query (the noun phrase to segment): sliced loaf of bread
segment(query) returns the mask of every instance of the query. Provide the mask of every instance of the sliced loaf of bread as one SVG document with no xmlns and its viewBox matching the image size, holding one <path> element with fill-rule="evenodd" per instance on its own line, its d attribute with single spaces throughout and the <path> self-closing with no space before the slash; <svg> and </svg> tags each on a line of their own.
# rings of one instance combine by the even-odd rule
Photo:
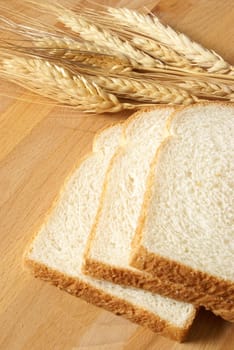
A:
<svg viewBox="0 0 234 350">
<path fill-rule="evenodd" d="M 105 177 L 105 173 L 110 160 L 122 139 L 122 125 L 117 125 L 102 132 L 95 141 L 92 154 L 84 160 L 69 179 L 60 194 L 45 222 L 27 251 L 25 257 L 25 262 L 31 269 L 35 276 L 50 282 L 55 285 L 74 295 L 82 298 L 89 302 L 113 312 L 150 329 L 177 340 L 183 340 L 195 316 L 195 308 L 190 304 L 177 301 L 137 289 L 124 287 L 108 282 L 96 280 L 83 274 L 81 269 L 83 255 L 87 241 L 97 210 Z"/>
<path fill-rule="evenodd" d="M 162 279 L 160 281 L 179 283 L 184 287 L 184 292 L 180 293 L 180 299 L 210 307 L 213 311 L 228 320 L 234 321 L 234 214 L 233 210 L 234 164 L 234 106 L 218 103 L 206 103 L 186 108 L 175 113 L 169 124 L 169 136 L 160 148 L 153 165 L 149 189 L 146 195 L 134 241 L 131 265 Z"/>
</svg>

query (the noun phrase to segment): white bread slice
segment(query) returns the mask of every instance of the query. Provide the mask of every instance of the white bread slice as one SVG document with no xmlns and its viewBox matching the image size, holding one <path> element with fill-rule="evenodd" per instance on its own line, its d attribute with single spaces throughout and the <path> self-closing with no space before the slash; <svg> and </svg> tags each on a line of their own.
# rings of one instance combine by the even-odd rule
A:
<svg viewBox="0 0 234 350">
<path fill-rule="evenodd" d="M 152 177 L 148 192 L 145 197 L 145 201 L 134 241 L 131 262 L 133 266 L 158 277 L 163 281 L 168 281 L 179 283 L 184 286 L 184 293 L 180 293 L 181 300 L 196 302 L 212 308 L 213 311 L 229 321 L 234 321 L 234 242 L 233 229 L 234 215 L 233 211 L 234 147 L 234 106 L 230 104 L 213 103 L 195 105 L 184 109 L 174 114 L 169 124 L 169 137 L 161 146 L 152 169 Z M 206 299 L 202 298 L 206 293 Z"/>
<path fill-rule="evenodd" d="M 123 287 L 107 282 L 96 280 L 83 274 L 81 270 L 82 258 L 90 230 L 95 217 L 108 164 L 122 137 L 122 127 L 117 125 L 102 132 L 95 142 L 92 154 L 84 160 L 68 181 L 55 204 L 50 214 L 26 253 L 25 262 L 32 270 L 35 276 L 48 281 L 74 295 L 81 297 L 87 301 L 104 308 L 152 330 L 179 341 L 183 340 L 195 316 L 195 308 L 191 305 L 166 298 L 136 289 Z"/>
<path fill-rule="evenodd" d="M 124 131 L 124 142 L 117 151 L 115 155 L 112 159 L 108 169 L 100 204 L 88 243 L 84 261 L 83 272 L 97 278 L 108 280 L 115 283 L 130 285 L 137 287 L 147 288 L 151 285 L 152 291 L 157 291 L 160 284 L 154 279 L 129 265 L 131 249 L 131 243 L 136 229 L 145 191 L 151 163 L 159 146 L 167 135 L 166 124 L 174 110 L 172 107 L 159 108 L 146 110 L 134 115 L 123 125 Z"/>
</svg>

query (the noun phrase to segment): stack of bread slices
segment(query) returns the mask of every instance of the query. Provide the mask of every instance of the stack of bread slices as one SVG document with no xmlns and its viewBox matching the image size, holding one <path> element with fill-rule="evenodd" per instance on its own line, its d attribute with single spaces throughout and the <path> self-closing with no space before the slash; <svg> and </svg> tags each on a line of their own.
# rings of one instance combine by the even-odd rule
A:
<svg viewBox="0 0 234 350">
<path fill-rule="evenodd" d="M 26 253 L 25 261 L 35 275 L 89 302 L 113 312 L 154 331 L 179 341 L 184 339 L 195 317 L 197 308 L 201 305 L 227 320 L 234 322 L 234 262 L 233 207 L 234 105 L 210 102 L 177 109 L 170 107 L 157 107 L 137 112 L 125 122 L 114 125 L 100 132 L 94 140 L 92 153 L 86 156 L 66 182 L 46 219 Z"/>
</svg>

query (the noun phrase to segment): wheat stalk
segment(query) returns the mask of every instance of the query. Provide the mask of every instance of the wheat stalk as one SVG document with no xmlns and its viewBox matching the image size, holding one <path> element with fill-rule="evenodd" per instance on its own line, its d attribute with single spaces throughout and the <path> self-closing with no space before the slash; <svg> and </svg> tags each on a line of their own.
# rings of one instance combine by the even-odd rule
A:
<svg viewBox="0 0 234 350">
<path fill-rule="evenodd" d="M 224 84 L 215 82 L 205 81 L 194 80 L 194 81 L 190 80 L 190 81 L 179 82 L 178 85 L 182 88 L 191 92 L 192 91 L 196 96 L 204 95 L 208 97 L 222 97 L 228 100 L 232 100 L 232 96 L 234 91 L 234 85 L 229 85 L 231 86 Z"/>
<path fill-rule="evenodd" d="M 82 111 L 102 113 L 103 112 L 117 112 L 125 109 L 134 108 L 135 106 L 125 103 L 120 103 L 117 97 L 112 94 L 106 92 L 95 84 L 86 80 L 83 76 L 78 75 L 74 76 L 67 70 L 62 67 L 40 59 L 34 59 L 17 56 L 13 58 L 6 58 L 2 60 L 2 64 L 1 71 L 3 76 L 7 76 L 11 80 L 31 89 L 41 95 L 52 98 L 60 103 L 71 105 Z"/>
<path fill-rule="evenodd" d="M 131 71 L 132 69 L 131 63 L 129 61 L 125 56 L 115 55 L 111 54 L 109 50 L 98 46 L 89 42 L 81 42 L 73 40 L 69 38 L 55 37 L 45 37 L 38 41 L 34 42 L 35 46 L 42 49 L 45 53 L 53 56 L 56 58 L 79 62 L 88 65 L 108 68 L 109 71 L 114 72 L 125 73 Z"/>
<path fill-rule="evenodd" d="M 147 74 L 147 77 L 144 76 L 144 80 L 150 81 L 152 84 L 155 80 L 160 84 L 165 84 L 179 88 L 185 89 L 187 91 L 192 95 L 198 96 L 204 98 L 224 98 L 231 101 L 233 98 L 234 87 L 234 83 L 224 82 L 217 80 L 219 79 L 211 78 L 207 79 L 202 76 L 197 77 L 186 75 L 188 76 L 183 76 L 171 74 L 167 72 L 160 72 Z M 138 72 L 132 72 L 127 76 L 138 81 L 142 79 L 142 74 Z"/>
<path fill-rule="evenodd" d="M 114 92 L 118 95 L 122 96 L 126 96 L 131 99 L 144 102 L 149 101 L 153 103 L 159 103 L 178 104 L 187 105 L 195 102 L 198 100 L 196 97 L 184 90 L 168 85 L 159 84 L 154 82 L 132 79 L 130 78 L 118 77 L 92 76 L 91 79 L 106 90 Z"/>
<path fill-rule="evenodd" d="M 55 48 L 51 49 L 43 48 L 39 49 L 41 50 L 30 49 L 30 55 L 34 55 L 34 56 L 46 58 L 52 60 L 58 60 L 65 63 L 65 64 L 72 65 L 77 68 L 78 71 L 82 64 L 83 65 L 93 67 L 93 68 L 98 67 L 104 69 L 109 72 L 119 73 L 124 74 L 131 71 L 132 67 L 125 65 L 123 61 L 119 60 L 117 57 L 113 56 L 94 53 L 83 51 Z M 27 48 L 26 51 L 19 50 L 21 52 L 28 52 Z"/>
<path fill-rule="evenodd" d="M 123 41 L 116 35 L 109 31 L 99 27 L 86 21 L 84 17 L 75 14 L 71 11 L 62 11 L 58 18 L 65 26 L 69 27 L 73 31 L 77 33 L 85 40 L 93 42 L 98 42 L 98 45 L 103 46 L 111 50 L 116 51 L 128 57 L 130 60 L 133 67 L 139 67 L 150 68 L 162 66 L 161 62 L 153 58 L 140 50 L 139 50 L 134 47 L 127 41 Z"/>
<path fill-rule="evenodd" d="M 166 64 L 183 69 L 188 71 L 201 72 L 203 71 L 203 69 L 199 67 L 192 65 L 190 61 L 178 54 L 173 50 L 159 43 L 154 40 L 148 38 L 142 37 L 134 37 L 133 35 L 132 41 L 134 45 L 140 49 L 146 52 L 152 56 L 162 61 Z"/>
<path fill-rule="evenodd" d="M 87 66 L 90 69 L 101 68 L 110 73 L 118 73 L 125 74 L 131 71 L 132 67 L 126 65 L 124 61 L 114 56 L 84 51 L 66 49 L 62 48 L 52 48 L 42 47 L 38 48 L 30 47 L 20 47 L 13 44 L 3 46 L 4 49 L 9 49 L 12 51 L 22 53 L 34 57 L 47 59 L 53 62 L 59 61 L 65 65 L 75 68 L 75 71 L 78 71 Z"/>
<path fill-rule="evenodd" d="M 206 69 L 210 72 L 220 73 L 234 74 L 234 67 L 232 66 L 216 53 L 189 39 L 185 34 L 177 32 L 175 30 L 168 26 L 163 25 L 156 16 L 145 15 L 135 11 L 124 8 L 108 8 L 108 11 L 112 16 L 116 20 L 120 23 L 125 25 L 131 29 L 138 30 L 149 37 L 166 45 L 185 57 L 192 62 Z"/>
</svg>

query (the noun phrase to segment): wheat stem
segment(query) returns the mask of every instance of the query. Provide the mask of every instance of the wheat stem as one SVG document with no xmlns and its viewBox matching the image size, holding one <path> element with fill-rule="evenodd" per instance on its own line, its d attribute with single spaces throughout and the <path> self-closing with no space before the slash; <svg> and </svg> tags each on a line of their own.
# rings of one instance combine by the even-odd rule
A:
<svg viewBox="0 0 234 350">
<path fill-rule="evenodd" d="M 83 76 L 78 75 L 74 76 L 67 70 L 62 67 L 40 59 L 32 59 L 21 57 L 15 57 L 13 58 L 7 58 L 2 60 L 2 65 L 1 70 L 3 75 L 14 81 L 19 82 L 34 91 L 44 96 L 49 97 L 61 103 L 71 105 L 82 111 L 102 113 L 103 112 L 116 112 L 128 108 L 135 108 L 130 104 L 124 104 L 119 101 L 117 97 L 112 94 L 106 92 L 95 84 L 86 80 Z"/>
<path fill-rule="evenodd" d="M 156 16 L 145 15 L 135 11 L 124 8 L 108 8 L 108 12 L 120 23 L 124 24 L 131 29 L 138 30 L 149 37 L 166 45 L 185 57 L 192 62 L 208 70 L 208 71 L 222 74 L 226 73 L 233 74 L 233 67 L 216 53 L 189 39 L 185 34 L 177 32 L 170 27 L 162 24 Z"/>
<path fill-rule="evenodd" d="M 84 17 L 75 14 L 71 11 L 66 11 L 65 13 L 63 12 L 60 14 L 59 19 L 62 23 L 77 33 L 85 40 L 93 42 L 98 42 L 98 44 L 107 48 L 111 50 L 116 51 L 126 56 L 131 60 L 131 64 L 135 67 L 141 66 L 147 68 L 156 67 L 161 66 L 161 62 L 153 58 L 140 50 L 133 47 L 129 42 L 121 40 L 118 36 L 107 30 L 101 28 L 95 25 L 90 23 L 84 19 Z"/>
</svg>

